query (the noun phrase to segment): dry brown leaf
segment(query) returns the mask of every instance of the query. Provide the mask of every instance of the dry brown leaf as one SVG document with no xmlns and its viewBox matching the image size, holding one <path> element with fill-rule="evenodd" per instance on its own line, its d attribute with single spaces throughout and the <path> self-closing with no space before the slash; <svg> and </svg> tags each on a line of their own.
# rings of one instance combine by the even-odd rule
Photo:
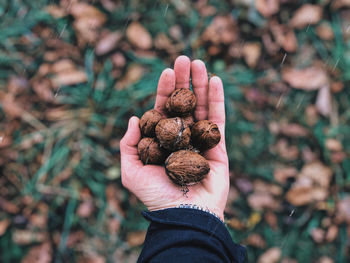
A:
<svg viewBox="0 0 350 263">
<path fill-rule="evenodd" d="M 1 209 L 6 212 L 12 214 L 17 214 L 19 211 L 19 207 L 11 202 L 7 200 L 0 196 L 0 209 Z"/>
<path fill-rule="evenodd" d="M 86 82 L 87 81 L 87 77 L 85 72 L 83 71 L 76 70 L 74 71 L 61 73 L 54 76 L 52 80 L 54 87 L 59 88 L 57 87 L 69 85 L 73 85 Z"/>
<path fill-rule="evenodd" d="M 344 222 L 348 224 L 350 224 L 350 196 L 346 196 L 346 197 L 337 202 L 336 209 L 337 207 L 336 217 L 335 217 L 337 224 Z"/>
<path fill-rule="evenodd" d="M 264 181 L 258 179 L 253 182 L 254 191 L 256 192 L 267 193 L 277 196 L 281 195 L 283 192 L 282 188 L 280 186 L 273 184 L 264 182 Z"/>
<path fill-rule="evenodd" d="M 12 238 L 14 243 L 21 245 L 27 245 L 38 242 L 42 242 L 46 240 L 47 238 L 47 232 L 36 232 L 32 230 L 24 230 L 16 229 L 13 233 L 13 234 Z"/>
<path fill-rule="evenodd" d="M 293 187 L 287 192 L 286 197 L 286 198 L 289 202 L 295 206 L 300 206 L 309 204 L 318 201 L 322 201 L 326 199 L 328 195 L 328 191 L 325 189 L 320 187 L 304 186 L 296 186 L 298 187 Z"/>
<path fill-rule="evenodd" d="M 255 6 L 256 8 L 263 16 L 268 17 L 278 12 L 280 7 L 280 0 L 256 0 L 255 2 Z"/>
<path fill-rule="evenodd" d="M 319 228 L 315 228 L 311 231 L 311 235 L 313 239 L 315 242 L 316 243 L 322 243 L 324 240 L 325 235 L 325 231 L 323 229 Z"/>
<path fill-rule="evenodd" d="M 296 28 L 301 29 L 309 25 L 312 25 L 316 24 L 321 20 L 323 11 L 321 6 L 319 5 L 306 4 L 302 6 L 297 10 L 296 10 L 290 22 L 291 26 L 292 26 Z"/>
<path fill-rule="evenodd" d="M 8 93 L 4 95 L 3 98 L 0 98 L 0 102 L 2 106 L 2 108 L 5 113 L 10 119 L 20 117 L 22 114 L 22 108 L 16 103 L 15 98 L 11 93 Z"/>
<path fill-rule="evenodd" d="M 47 102 L 52 102 L 54 99 L 54 93 L 53 95 L 51 80 L 49 79 L 42 79 L 38 80 L 35 80 L 32 85 L 34 90 L 40 99 Z"/>
<path fill-rule="evenodd" d="M 350 0 L 333 0 L 332 3 L 332 8 L 334 9 L 338 9 L 344 7 L 350 7 Z"/>
<path fill-rule="evenodd" d="M 330 138 L 326 140 L 325 144 L 326 148 L 330 151 L 342 151 L 343 147 L 340 141 L 336 139 L 332 138 Z"/>
<path fill-rule="evenodd" d="M 126 237 L 128 244 L 132 247 L 142 245 L 145 239 L 146 233 L 146 231 L 140 231 L 138 232 L 131 232 L 127 234 L 127 239 Z"/>
<path fill-rule="evenodd" d="M 328 230 L 325 237 L 326 241 L 330 243 L 334 241 L 338 235 L 339 231 L 338 226 L 335 225 L 331 225 L 328 229 Z"/>
<path fill-rule="evenodd" d="M 249 195 L 248 198 L 248 202 L 250 207 L 257 210 L 270 209 L 276 210 L 280 208 L 280 204 L 279 201 L 274 198 L 271 194 L 262 192 L 253 192 L 255 193 Z"/>
<path fill-rule="evenodd" d="M 282 253 L 281 249 L 277 247 L 273 247 L 269 249 L 260 256 L 258 260 L 258 263 L 276 263 L 280 260 Z"/>
<path fill-rule="evenodd" d="M 0 237 L 5 233 L 7 229 L 10 224 L 10 220 L 8 219 L 3 219 L 5 220 L 1 220 L 0 223 Z"/>
<path fill-rule="evenodd" d="M 295 160 L 297 159 L 299 155 L 299 151 L 297 146 L 295 145 L 289 145 L 287 140 L 285 139 L 279 139 L 276 144 L 271 146 L 270 148 L 271 152 L 272 152 L 279 155 L 283 158 L 287 160 Z"/>
<path fill-rule="evenodd" d="M 145 68 L 138 64 L 133 64 L 129 66 L 125 75 L 123 79 L 116 83 L 115 88 L 119 90 L 126 88 L 126 87 L 135 83 L 139 80 L 140 80 L 143 75 L 145 72 Z"/>
<path fill-rule="evenodd" d="M 108 33 L 99 40 L 96 45 L 95 50 L 96 55 L 100 56 L 106 54 L 114 49 L 122 38 L 123 36 L 121 32 L 117 31 L 115 32 L 110 32 Z"/>
<path fill-rule="evenodd" d="M 262 248 L 266 247 L 266 243 L 262 236 L 258 234 L 254 233 L 252 234 L 250 234 L 243 243 L 247 245 L 255 247 Z"/>
<path fill-rule="evenodd" d="M 216 45 L 221 44 L 230 44 L 235 41 L 238 37 L 238 32 L 236 23 L 231 15 L 226 15 L 228 16 L 217 16 L 213 19 L 211 23 L 207 28 L 202 35 L 202 40 L 205 42 L 210 42 Z"/>
<path fill-rule="evenodd" d="M 310 105 L 306 107 L 305 113 L 306 121 L 309 126 L 313 126 L 318 122 L 319 118 L 319 116 L 316 107 L 314 105 Z"/>
<path fill-rule="evenodd" d="M 237 230 L 241 230 L 246 228 L 245 227 L 244 223 L 243 223 L 239 220 L 236 218 L 232 218 L 224 221 L 231 227 Z"/>
<path fill-rule="evenodd" d="M 331 87 L 327 84 L 328 85 L 323 85 L 319 90 L 317 96 L 315 105 L 319 113 L 326 117 L 330 116 L 330 115 L 332 111 L 332 98 L 330 88 Z"/>
<path fill-rule="evenodd" d="M 284 136 L 295 138 L 304 137 L 309 135 L 309 131 L 305 128 L 299 124 L 295 123 L 282 123 L 279 129 L 281 134 L 286 135 Z"/>
<path fill-rule="evenodd" d="M 88 200 L 84 200 L 78 207 L 77 212 L 78 216 L 82 217 L 83 218 L 88 218 L 93 213 L 94 209 L 94 207 L 92 199 L 86 199 Z"/>
<path fill-rule="evenodd" d="M 3 148 L 10 146 L 12 143 L 12 139 L 10 135 L 6 134 L 2 131 L 0 131 L 0 149 Z"/>
<path fill-rule="evenodd" d="M 326 256 L 324 256 L 320 258 L 316 263 L 334 263 L 333 259 L 330 258 Z"/>
<path fill-rule="evenodd" d="M 29 85 L 29 84 L 28 80 L 22 77 L 18 76 L 11 76 L 7 85 L 7 91 L 15 95 L 16 94 L 22 94 L 28 89 Z"/>
<path fill-rule="evenodd" d="M 44 243 L 38 246 L 35 246 L 29 249 L 29 251 L 21 261 L 21 263 L 47 263 L 52 262 L 52 248 L 49 242 L 44 242 Z"/>
<path fill-rule="evenodd" d="M 45 11 L 49 13 L 49 14 L 55 18 L 61 18 L 67 15 L 66 9 L 63 8 L 59 6 L 55 5 L 49 5 L 45 7 Z"/>
<path fill-rule="evenodd" d="M 282 47 L 285 51 L 290 52 L 295 52 L 297 49 L 298 45 L 294 30 L 293 30 L 285 25 L 281 24 L 279 24 L 275 21 L 272 21 L 269 26 L 275 40 L 278 45 Z"/>
<path fill-rule="evenodd" d="M 312 181 L 312 185 L 319 186 L 324 188 L 328 188 L 329 187 L 333 172 L 332 169 L 327 166 L 323 165 L 321 162 L 318 161 L 310 163 L 304 165 L 301 171 L 297 176 L 297 184 L 299 180 L 303 180 L 307 178 L 311 180 Z"/>
<path fill-rule="evenodd" d="M 126 35 L 130 43 L 134 45 L 136 47 L 142 49 L 150 49 L 152 46 L 152 38 L 150 34 L 144 26 L 139 23 L 139 22 L 136 21 L 131 23 L 128 27 L 126 31 Z"/>
<path fill-rule="evenodd" d="M 294 167 L 279 167 L 274 170 L 274 177 L 276 181 L 283 184 L 284 183 L 286 183 L 287 179 L 292 178 L 294 178 L 297 174 L 297 169 Z"/>
<path fill-rule="evenodd" d="M 344 88 L 344 83 L 342 82 L 333 82 L 331 85 L 331 89 L 332 93 L 337 93 L 341 92 Z"/>
<path fill-rule="evenodd" d="M 327 72 L 323 68 L 312 66 L 314 67 L 304 68 L 306 69 L 285 68 L 282 72 L 282 77 L 284 81 L 288 83 L 291 87 L 308 91 L 316 90 L 328 84 L 329 80 Z"/>
<path fill-rule="evenodd" d="M 176 48 L 172 43 L 172 41 L 168 38 L 166 34 L 162 33 L 158 33 L 156 37 L 154 43 L 154 44 L 156 48 L 161 50 L 165 50 L 169 53 L 173 53 L 176 52 Z"/>
<path fill-rule="evenodd" d="M 87 43 L 95 43 L 98 38 L 98 29 L 107 21 L 106 15 L 93 6 L 83 2 L 77 2 L 73 3 L 70 9 L 70 13 L 75 19 L 73 25 L 77 32 L 79 44 L 83 45 Z"/>
<path fill-rule="evenodd" d="M 316 32 L 317 34 L 321 39 L 326 40 L 332 40 L 334 37 L 334 33 L 331 26 L 328 22 L 322 22 L 318 27 L 317 25 Z"/>
<path fill-rule="evenodd" d="M 76 66 L 73 62 L 72 60 L 68 59 L 62 59 L 58 61 L 57 61 L 51 65 L 50 72 L 58 74 L 56 73 L 68 72 L 76 70 Z"/>
<path fill-rule="evenodd" d="M 257 64 L 261 54 L 261 47 L 260 43 L 256 42 L 250 42 L 244 44 L 242 52 L 245 60 L 245 61 L 248 65 L 251 68 L 255 68 Z"/>
</svg>

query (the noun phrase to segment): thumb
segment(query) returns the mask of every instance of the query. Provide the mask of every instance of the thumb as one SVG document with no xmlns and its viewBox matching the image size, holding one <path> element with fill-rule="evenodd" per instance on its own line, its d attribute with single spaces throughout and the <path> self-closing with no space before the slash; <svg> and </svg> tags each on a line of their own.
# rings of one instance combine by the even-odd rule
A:
<svg viewBox="0 0 350 263">
<path fill-rule="evenodd" d="M 137 149 L 137 145 L 141 138 L 141 134 L 139 126 L 139 119 L 135 116 L 134 116 L 129 119 L 128 127 L 127 131 L 121 141 L 120 140 L 120 145 L 121 155 L 138 155 Z"/>
</svg>

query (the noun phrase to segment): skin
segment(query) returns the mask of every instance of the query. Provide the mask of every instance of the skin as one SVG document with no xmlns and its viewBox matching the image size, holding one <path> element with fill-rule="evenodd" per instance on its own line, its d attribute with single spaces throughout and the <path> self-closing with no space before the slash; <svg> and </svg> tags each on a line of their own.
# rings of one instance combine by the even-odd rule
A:
<svg viewBox="0 0 350 263">
<path fill-rule="evenodd" d="M 190 76 L 192 80 L 193 89 L 197 99 L 197 103 L 194 114 L 197 120 L 202 120 L 207 119 L 217 124 L 221 134 L 221 140 L 217 146 L 209 150 L 204 154 L 209 163 L 211 171 L 206 178 L 196 185 L 188 187 L 189 191 L 185 196 L 180 187 L 172 183 L 166 174 L 163 166 L 155 165 L 144 165 L 139 158 L 137 150 L 137 145 L 141 138 L 141 134 L 139 126 L 139 119 L 134 116 L 130 118 L 127 131 L 120 143 L 121 156 L 122 184 L 140 200 L 151 211 L 162 209 L 175 207 L 180 204 L 194 204 L 208 209 L 216 214 L 223 220 L 224 218 L 224 209 L 226 205 L 229 188 L 229 177 L 228 158 L 225 143 L 225 120 L 224 93 L 221 79 L 217 76 L 213 77 L 208 81 L 207 72 L 205 65 L 202 60 L 195 60 L 191 62 L 189 58 L 185 56 L 180 56 L 175 60 L 174 69 L 166 68 L 161 75 L 158 83 L 156 100 L 154 108 L 159 111 L 164 113 L 165 104 L 167 99 L 173 91 L 175 89 L 190 87 Z"/>
</svg>

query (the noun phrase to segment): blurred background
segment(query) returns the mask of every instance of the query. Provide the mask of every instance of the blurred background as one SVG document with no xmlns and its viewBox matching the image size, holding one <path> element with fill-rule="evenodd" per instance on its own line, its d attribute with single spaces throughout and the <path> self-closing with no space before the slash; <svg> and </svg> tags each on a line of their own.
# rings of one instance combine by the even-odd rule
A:
<svg viewBox="0 0 350 263">
<path fill-rule="evenodd" d="M 0 0 L 0 262 L 107 262 L 136 262 L 149 223 L 139 213 L 146 208 L 121 185 L 119 142 L 126 129 L 128 119 L 133 115 L 140 116 L 153 106 L 158 78 L 165 67 L 173 67 L 174 58 L 182 54 L 205 61 L 208 71 L 221 77 L 225 86 L 227 121 L 226 134 L 231 176 L 231 187 L 225 215 L 227 226 L 235 241 L 248 247 L 249 262 L 272 263 L 295 263 L 300 262 L 337 263 L 350 262 L 350 91 L 347 87 L 350 79 L 350 0 L 198 0 L 148 0 L 95 0 Z"/>
</svg>

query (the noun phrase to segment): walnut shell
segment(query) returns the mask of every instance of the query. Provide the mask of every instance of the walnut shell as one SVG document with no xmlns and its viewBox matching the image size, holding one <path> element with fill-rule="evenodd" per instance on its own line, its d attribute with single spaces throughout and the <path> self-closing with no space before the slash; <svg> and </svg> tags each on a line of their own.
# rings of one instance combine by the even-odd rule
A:
<svg viewBox="0 0 350 263">
<path fill-rule="evenodd" d="M 187 127 L 192 128 L 192 127 L 195 123 L 195 121 L 193 115 L 188 115 L 190 116 L 182 117 L 185 127 Z"/>
<path fill-rule="evenodd" d="M 210 121 L 206 120 L 202 120 L 197 122 L 193 125 L 193 126 L 191 130 L 191 138 L 193 143 L 195 147 L 202 150 L 206 150 L 210 149 L 214 147 L 220 142 L 221 136 L 218 126 L 214 123 Z"/>
<path fill-rule="evenodd" d="M 141 160 L 144 164 L 162 164 L 164 161 L 166 157 L 165 151 L 161 148 L 157 141 L 153 138 L 150 138 L 146 137 L 142 139 L 141 139 L 139 143 L 138 144 L 138 153 Z"/>
<path fill-rule="evenodd" d="M 175 184 L 182 186 L 192 185 L 197 183 L 200 181 L 209 173 L 210 169 L 208 161 L 204 157 L 197 153 L 192 151 L 186 150 L 179 150 L 181 151 L 174 152 L 169 156 L 165 162 L 165 169 L 168 176 Z"/>
<path fill-rule="evenodd" d="M 153 109 L 144 113 L 140 120 L 140 128 L 143 135 L 143 136 L 148 137 L 155 137 L 155 128 L 159 120 L 163 119 L 164 117 L 162 114 L 157 111 Z"/>
<path fill-rule="evenodd" d="M 170 96 L 167 101 L 165 106 L 167 111 L 168 111 L 171 116 L 184 116 L 188 115 L 192 112 L 196 105 L 196 98 L 194 94 L 191 90 L 187 89 L 176 89 Z"/>
<path fill-rule="evenodd" d="M 174 151 L 188 148 L 190 144 L 191 132 L 189 127 L 185 127 L 183 120 L 179 117 L 174 117 L 176 118 L 172 118 L 164 119 L 160 120 L 156 126 L 155 130 L 157 139 L 159 140 L 161 146 L 168 150 Z"/>
</svg>

